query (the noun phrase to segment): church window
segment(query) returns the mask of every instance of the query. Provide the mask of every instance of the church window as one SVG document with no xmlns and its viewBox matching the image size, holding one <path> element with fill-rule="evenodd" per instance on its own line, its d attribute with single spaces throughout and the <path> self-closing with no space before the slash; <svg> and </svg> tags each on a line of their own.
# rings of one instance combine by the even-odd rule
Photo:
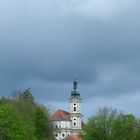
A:
<svg viewBox="0 0 140 140">
<path fill-rule="evenodd" d="M 76 122 L 74 122 L 74 126 L 76 126 Z"/>
<path fill-rule="evenodd" d="M 58 134 L 56 132 L 55 137 L 58 137 Z"/>
<path fill-rule="evenodd" d="M 75 117 L 74 120 L 76 120 Z"/>
<path fill-rule="evenodd" d="M 65 134 L 63 132 L 62 136 L 65 137 Z"/>
<path fill-rule="evenodd" d="M 76 111 L 76 107 L 74 107 L 74 111 Z"/>
<path fill-rule="evenodd" d="M 76 106 L 75 102 L 74 105 L 75 106 Z"/>
</svg>

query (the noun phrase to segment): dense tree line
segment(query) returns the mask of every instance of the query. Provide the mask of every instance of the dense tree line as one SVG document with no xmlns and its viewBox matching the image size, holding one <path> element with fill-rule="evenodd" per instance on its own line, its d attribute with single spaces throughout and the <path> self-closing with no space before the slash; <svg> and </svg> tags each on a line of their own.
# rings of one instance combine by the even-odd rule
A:
<svg viewBox="0 0 140 140">
<path fill-rule="evenodd" d="M 31 93 L 30 89 L 27 89 L 21 92 L 14 92 L 14 97 L 11 99 L 1 98 L 0 101 L 0 140 L 54 140 L 53 135 L 53 131 L 52 126 L 49 120 L 49 114 L 47 109 L 41 105 L 37 104 L 34 100 L 34 98 Z"/>
<path fill-rule="evenodd" d="M 84 140 L 140 140 L 140 119 L 136 118 L 135 116 L 131 114 L 127 114 L 127 115 L 120 112 L 115 109 L 104 107 L 105 108 L 100 108 L 95 115 L 89 118 L 88 123 L 84 126 L 84 130 L 82 135 L 83 139 Z"/>
</svg>

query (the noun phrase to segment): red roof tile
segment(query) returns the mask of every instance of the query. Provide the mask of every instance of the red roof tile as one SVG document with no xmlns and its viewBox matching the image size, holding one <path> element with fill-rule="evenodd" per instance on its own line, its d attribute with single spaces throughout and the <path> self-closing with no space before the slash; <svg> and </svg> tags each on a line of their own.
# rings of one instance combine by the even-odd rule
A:
<svg viewBox="0 0 140 140">
<path fill-rule="evenodd" d="M 54 121 L 70 121 L 70 113 L 63 110 L 58 110 L 51 116 L 51 120 Z"/>
<path fill-rule="evenodd" d="M 68 140 L 81 140 L 83 139 L 79 136 L 75 134 L 71 134 L 65 139 Z"/>
</svg>

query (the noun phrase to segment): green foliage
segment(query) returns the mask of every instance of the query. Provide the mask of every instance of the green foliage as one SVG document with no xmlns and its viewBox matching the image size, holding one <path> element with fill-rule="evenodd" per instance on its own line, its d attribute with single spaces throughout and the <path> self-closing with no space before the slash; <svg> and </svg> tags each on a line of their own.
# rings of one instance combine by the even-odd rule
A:
<svg viewBox="0 0 140 140">
<path fill-rule="evenodd" d="M 140 138 L 140 120 L 136 119 L 133 115 L 126 115 L 121 113 L 116 110 L 109 108 L 103 107 L 105 108 L 99 109 L 96 115 L 91 117 L 88 122 L 86 126 L 85 124 L 84 131 L 83 139 L 86 140 L 139 140 Z"/>
<path fill-rule="evenodd" d="M 50 132 L 51 132 L 51 127 L 50 127 L 48 115 L 47 116 L 45 112 L 43 112 L 43 111 L 40 107 L 36 107 L 34 114 L 35 124 L 36 130 L 35 134 L 36 133 L 38 139 L 41 140 L 45 140 L 46 138 L 50 138 L 52 136 Z"/>
<path fill-rule="evenodd" d="M 31 93 L 30 89 L 28 89 L 18 93 L 20 94 L 14 98 L 10 99 L 6 99 L 4 98 L 0 99 L 0 140 L 54 140 L 51 124 L 49 120 L 48 110 L 47 112 L 47 110 L 43 108 L 34 101 L 34 98 Z"/>
<path fill-rule="evenodd" d="M 10 102 L 9 101 L 9 100 L 3 97 L 1 97 L 0 100 L 0 106 L 5 104 Z"/>
<path fill-rule="evenodd" d="M 22 117 L 19 113 L 18 111 L 13 105 L 9 104 L 5 104 L 0 107 L 0 139 L 3 140 L 25 140 L 28 135 L 28 125 L 23 121 Z"/>
<path fill-rule="evenodd" d="M 123 115 L 113 121 L 112 130 L 112 136 L 114 140 L 138 140 L 140 137 L 140 133 L 138 132 L 140 132 L 138 128 L 140 127 L 140 124 L 136 122 L 138 122 L 138 121 L 133 115 L 129 114 L 130 115 Z"/>
</svg>

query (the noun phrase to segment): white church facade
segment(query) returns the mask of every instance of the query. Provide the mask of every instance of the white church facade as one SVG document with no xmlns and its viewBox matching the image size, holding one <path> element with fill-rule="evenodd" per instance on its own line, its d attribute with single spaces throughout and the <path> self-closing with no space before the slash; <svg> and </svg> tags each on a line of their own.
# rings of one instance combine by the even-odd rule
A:
<svg viewBox="0 0 140 140">
<path fill-rule="evenodd" d="M 80 94 L 78 88 L 78 84 L 76 78 L 75 79 L 73 83 L 73 89 L 71 93 L 70 100 L 69 98 L 70 108 L 70 112 L 67 112 L 63 110 L 58 110 L 51 116 L 51 120 L 53 123 L 54 129 L 54 133 L 56 140 L 69 140 L 69 137 L 76 137 L 81 132 L 83 123 L 82 120 L 81 103 L 81 99 Z M 81 139 L 77 137 L 76 140 L 80 140 Z"/>
</svg>

